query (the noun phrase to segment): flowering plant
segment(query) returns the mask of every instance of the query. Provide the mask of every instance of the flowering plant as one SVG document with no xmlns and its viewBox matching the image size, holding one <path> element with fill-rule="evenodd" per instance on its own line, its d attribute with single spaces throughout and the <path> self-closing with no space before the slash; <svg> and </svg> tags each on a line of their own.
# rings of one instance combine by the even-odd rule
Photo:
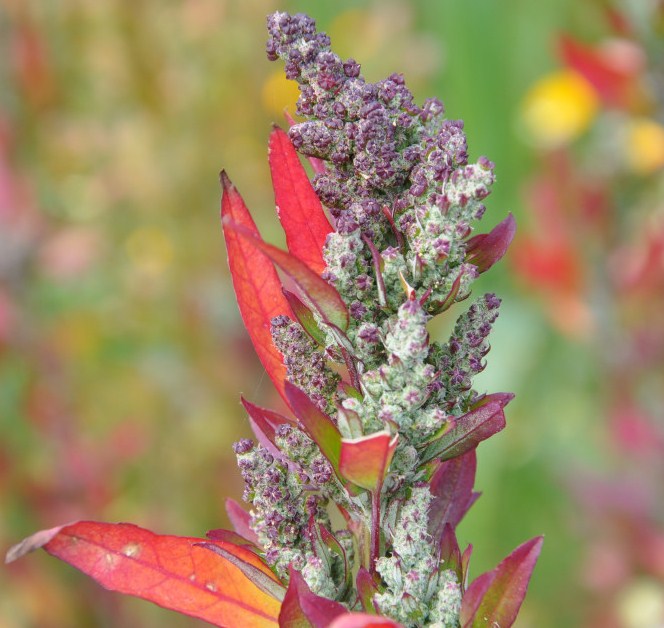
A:
<svg viewBox="0 0 664 628">
<path fill-rule="evenodd" d="M 469 296 L 472 282 L 503 256 L 516 230 L 511 214 L 490 232 L 472 236 L 472 222 L 481 218 L 493 179 L 493 164 L 485 158 L 469 164 L 463 122 L 444 119 L 442 102 L 432 98 L 417 106 L 399 74 L 374 84 L 365 82 L 354 59 L 344 62 L 330 50 L 330 41 L 308 16 L 276 13 L 268 17 L 268 58 L 285 60 L 287 77 L 300 83 L 297 113 L 307 121 L 271 133 L 269 157 L 278 214 L 287 237 L 288 252 L 263 242 L 238 191 L 222 171 L 222 218 L 232 277 L 242 317 L 262 363 L 293 415 L 287 417 L 242 399 L 258 443 L 243 438 L 235 447 L 250 512 L 230 499 L 226 507 L 235 531 L 214 530 L 204 539 L 158 535 L 130 524 L 79 522 L 36 533 L 8 552 L 10 561 L 39 546 L 92 576 L 104 587 L 143 598 L 220 626 L 450 626 L 511 625 L 520 607 L 543 540 L 539 537 L 524 543 L 494 569 L 467 584 L 471 546 L 461 552 L 453 530 L 479 495 L 473 492 L 476 445 L 505 427 L 504 408 L 513 396 L 507 393 L 481 394 L 472 388 L 473 376 L 483 370 L 489 334 L 501 301 L 493 294 L 483 295 L 458 317 L 450 339 L 444 345 L 430 340 L 426 322 Z M 295 151 L 308 156 L 315 174 L 312 185 Z M 285 275 L 284 288 L 275 267 Z"/>
</svg>

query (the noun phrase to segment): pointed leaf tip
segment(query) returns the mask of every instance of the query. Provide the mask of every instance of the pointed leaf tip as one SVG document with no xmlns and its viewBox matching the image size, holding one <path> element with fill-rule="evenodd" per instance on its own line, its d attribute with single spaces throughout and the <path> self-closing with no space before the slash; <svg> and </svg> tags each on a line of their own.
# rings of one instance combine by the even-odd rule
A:
<svg viewBox="0 0 664 628">
<path fill-rule="evenodd" d="M 279 613 L 279 627 L 284 628 L 328 628 L 333 620 L 337 617 L 347 613 L 346 609 L 341 604 L 314 594 L 310 589 L 300 572 L 291 567 L 289 585 Z"/>
<path fill-rule="evenodd" d="M 469 239 L 466 245 L 467 256 L 466 260 L 476 266 L 480 274 L 488 270 L 504 256 L 516 233 L 516 221 L 510 212 L 507 217 L 497 225 L 492 231 L 487 234 L 479 234 Z"/>
<path fill-rule="evenodd" d="M 323 258 L 322 251 L 328 234 L 333 230 L 326 217 L 319 199 L 313 188 L 287 133 L 275 125 L 270 136 L 269 145 L 269 162 L 273 185 L 277 212 L 286 236 L 287 246 L 290 253 L 302 261 L 317 274 L 321 274 L 326 266 Z"/>
<path fill-rule="evenodd" d="M 473 581 L 463 597 L 461 612 L 461 625 L 465 628 L 478 625 L 489 626 L 499 625 L 503 628 L 508 628 L 513 625 L 526 594 L 529 582 L 543 544 L 543 537 L 539 536 L 528 541 L 517 548 L 493 570 L 483 574 Z"/>
<path fill-rule="evenodd" d="M 241 196 L 223 169 L 220 174 L 220 178 L 223 190 L 221 208 L 223 231 L 228 253 L 228 262 L 241 316 L 260 361 L 279 392 L 284 397 L 283 384 L 286 374 L 282 356 L 272 341 L 270 326 L 271 319 L 280 315 L 290 315 L 290 308 L 282 292 L 281 283 L 273 265 L 267 257 L 238 234 L 230 225 L 239 226 L 260 241 L 260 236 L 253 220 Z"/>
<path fill-rule="evenodd" d="M 183 614 L 202 619 L 218 626 L 245 626 L 253 628 L 276 628 L 279 609 L 279 602 L 256 586 L 229 560 L 196 545 L 202 543 L 215 545 L 269 577 L 275 577 L 259 557 L 248 549 L 221 541 L 206 541 L 206 539 L 160 535 L 131 524 L 115 524 L 81 521 L 33 535 L 26 547 L 33 550 L 40 545 L 50 554 L 68 563 L 91 577 L 106 589 L 138 597 Z"/>
</svg>

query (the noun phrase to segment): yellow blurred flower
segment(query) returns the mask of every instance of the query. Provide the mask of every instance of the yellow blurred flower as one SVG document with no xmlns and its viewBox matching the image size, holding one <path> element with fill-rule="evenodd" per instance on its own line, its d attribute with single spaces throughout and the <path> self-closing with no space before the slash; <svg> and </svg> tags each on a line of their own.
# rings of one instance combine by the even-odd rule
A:
<svg viewBox="0 0 664 628">
<path fill-rule="evenodd" d="M 626 158 L 629 168 L 637 174 L 645 175 L 650 174 L 664 167 L 664 127 L 651 119 L 645 118 L 639 118 L 634 120 L 629 124 L 627 132 Z"/>
<path fill-rule="evenodd" d="M 297 82 L 286 79 L 281 68 L 279 68 L 269 76 L 265 82 L 262 89 L 261 96 L 262 104 L 265 111 L 275 116 L 278 122 L 283 121 L 284 110 L 287 110 L 291 115 L 295 115 L 296 102 L 299 96 L 299 90 Z"/>
<path fill-rule="evenodd" d="M 618 597 L 618 612 L 622 625 L 626 628 L 660 628 L 664 623 L 664 589 L 661 584 L 651 580 L 642 579 L 633 583 Z"/>
<path fill-rule="evenodd" d="M 597 95 L 592 86 L 578 73 L 566 68 L 552 73 L 538 80 L 526 94 L 521 106 L 520 118 L 529 140 L 543 148 L 554 148 L 565 144 L 576 138 L 588 128 L 597 113 L 599 103 Z"/>
</svg>

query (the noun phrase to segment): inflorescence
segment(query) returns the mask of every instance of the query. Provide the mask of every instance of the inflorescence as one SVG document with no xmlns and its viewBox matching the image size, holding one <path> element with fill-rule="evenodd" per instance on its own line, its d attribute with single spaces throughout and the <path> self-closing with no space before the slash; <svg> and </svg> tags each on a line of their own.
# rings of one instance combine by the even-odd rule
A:
<svg viewBox="0 0 664 628">
<path fill-rule="evenodd" d="M 329 365 L 342 360 L 338 337 L 319 319 L 319 327 L 328 334 L 325 346 L 319 346 L 298 323 L 282 316 L 272 320 L 272 336 L 287 365 L 287 379 L 308 394 L 317 407 L 332 418 L 344 438 L 385 430 L 400 437 L 381 495 L 383 552 L 374 566 L 382 582 L 373 602 L 379 610 L 408 626 L 458 626 L 461 591 L 456 574 L 439 559 L 438 539 L 431 538 L 427 525 L 430 500 L 423 448 L 434 435 L 471 408 L 480 396 L 472 388 L 473 377 L 483 369 L 489 334 L 501 301 L 493 294 L 484 295 L 459 317 L 450 339 L 444 345 L 430 340 L 426 322 L 468 296 L 479 270 L 467 260 L 467 244 L 473 221 L 482 217 L 485 199 L 494 180 L 493 164 L 484 157 L 470 164 L 462 120 L 446 120 L 442 103 L 432 98 L 417 106 L 401 75 L 394 74 L 376 83 L 366 82 L 353 58 L 344 61 L 330 50 L 330 41 L 308 16 L 276 13 L 268 17 L 267 57 L 284 60 L 286 76 L 300 85 L 297 113 L 307 121 L 292 125 L 289 134 L 293 145 L 304 155 L 323 160 L 326 168 L 313 179 L 314 189 L 335 220 L 335 231 L 329 235 L 324 251 L 327 268 L 322 276 L 338 290 L 349 310 L 351 322 L 347 334 L 360 389 L 340 385 L 341 377 Z M 245 498 L 252 506 L 251 525 L 270 565 L 285 579 L 290 565 L 301 571 L 312 591 L 356 609 L 358 601 L 343 572 L 359 551 L 346 529 L 334 533 L 346 557 L 346 566 L 316 535 L 316 530 L 333 528 L 326 508 L 331 501 L 339 504 L 353 521 L 368 521 L 371 509 L 368 494 L 347 492 L 316 444 L 294 424 L 278 428 L 275 453 L 244 439 L 234 446 L 246 485 Z"/>
</svg>

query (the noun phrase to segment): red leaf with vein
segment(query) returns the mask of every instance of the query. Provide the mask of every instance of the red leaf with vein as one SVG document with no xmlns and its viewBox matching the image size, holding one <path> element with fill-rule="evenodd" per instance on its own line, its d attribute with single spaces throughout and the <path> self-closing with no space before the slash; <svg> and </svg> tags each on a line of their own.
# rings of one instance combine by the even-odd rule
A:
<svg viewBox="0 0 664 628">
<path fill-rule="evenodd" d="M 493 570 L 483 574 L 473 581 L 463 597 L 460 620 L 463 627 L 498 626 L 502 628 L 509 628 L 514 622 L 525 596 L 532 573 L 540 553 L 544 538 L 540 536 L 532 539 L 518 547 Z"/>
<path fill-rule="evenodd" d="M 224 228 L 230 270 L 240 312 L 246 328 L 259 358 L 278 391 L 285 400 L 284 383 L 286 371 L 281 354 L 273 344 L 270 329 L 270 322 L 273 317 L 280 315 L 290 315 L 290 308 L 282 292 L 281 282 L 273 265 L 265 255 L 233 229 Z M 262 242 L 255 224 L 241 196 L 224 171 L 220 175 L 223 190 L 221 210 L 222 224 L 229 220 L 245 229 Z"/>
<path fill-rule="evenodd" d="M 306 433 L 316 442 L 324 456 L 329 460 L 340 480 L 339 462 L 342 444 L 341 434 L 331 418 L 321 411 L 301 389 L 300 389 L 287 380 L 285 384 L 285 391 L 290 404 L 296 416 L 300 421 Z"/>
<path fill-rule="evenodd" d="M 300 572 L 290 567 L 290 582 L 279 615 L 279 628 L 328 628 L 334 618 L 347 613 L 346 609 L 339 603 L 329 599 L 318 596 L 312 592 Z"/>
<path fill-rule="evenodd" d="M 224 218 L 225 232 L 234 231 L 248 243 L 266 256 L 294 281 L 300 291 L 306 305 L 317 312 L 325 324 L 343 331 L 347 330 L 349 323 L 349 315 L 346 305 L 337 290 L 323 279 L 300 260 L 291 254 L 265 242 L 253 232 L 242 225 L 238 224 L 231 219 Z"/>
<path fill-rule="evenodd" d="M 504 406 L 515 396 L 508 393 L 497 393 L 483 397 L 469 412 L 457 419 L 454 426 L 428 444 L 422 453 L 422 461 L 428 461 L 438 457 L 444 461 L 459 456 L 476 447 L 481 442 L 505 428 Z"/>
<path fill-rule="evenodd" d="M 383 431 L 354 439 L 342 439 L 339 463 L 339 469 L 342 476 L 357 485 L 371 491 L 380 490 L 397 445 L 398 435 L 393 436 L 388 432 Z"/>
<path fill-rule="evenodd" d="M 104 588 L 145 599 L 163 607 L 222 626 L 231 627 L 264 628 L 277 626 L 280 603 L 262 591 L 246 578 L 238 568 L 222 557 L 202 547 L 195 547 L 196 543 L 214 543 L 276 580 L 269 568 L 250 550 L 221 541 L 206 541 L 205 539 L 160 535 L 131 524 L 114 524 L 82 521 L 72 524 L 37 533 L 12 550 L 8 556 L 9 561 L 40 547 L 95 579 Z"/>
<path fill-rule="evenodd" d="M 332 228 L 324 212 L 320 201 L 314 190 L 294 148 L 286 132 L 275 126 L 269 139 L 269 162 L 275 197 L 277 212 L 285 233 L 289 252 L 302 261 L 317 274 L 321 274 L 326 266 L 322 254 L 323 245 Z"/>
<path fill-rule="evenodd" d="M 440 538 L 445 524 L 450 524 L 454 529 L 461 520 L 475 500 L 477 495 L 473 491 L 476 469 L 476 452 L 472 450 L 462 455 L 442 463 L 429 482 L 432 499 L 429 514 L 429 532 L 434 539 Z"/>
</svg>

